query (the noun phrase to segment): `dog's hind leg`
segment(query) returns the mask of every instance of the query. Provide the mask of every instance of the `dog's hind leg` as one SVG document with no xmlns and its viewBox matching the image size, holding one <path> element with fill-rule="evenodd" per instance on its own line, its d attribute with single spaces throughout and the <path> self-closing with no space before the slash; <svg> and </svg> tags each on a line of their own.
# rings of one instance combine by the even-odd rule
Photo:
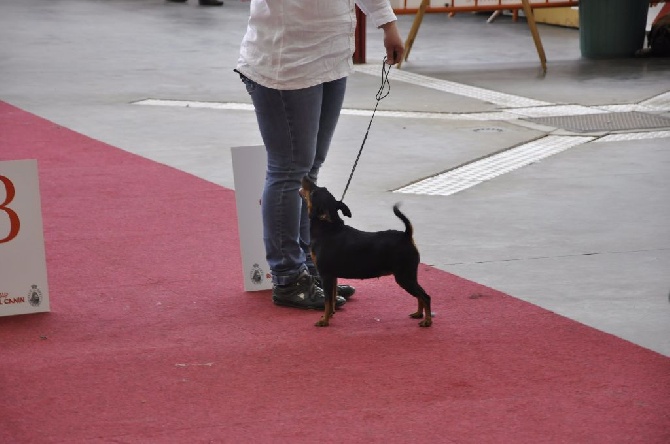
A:
<svg viewBox="0 0 670 444">
<path fill-rule="evenodd" d="M 424 305 L 421 299 L 420 298 L 416 298 L 418 302 L 418 307 L 416 312 L 412 313 L 409 315 L 411 318 L 418 319 L 422 319 L 424 315 Z"/>
<path fill-rule="evenodd" d="M 431 298 L 419 284 L 415 276 L 404 276 L 406 277 L 395 275 L 396 282 L 404 289 L 418 300 L 418 311 L 409 315 L 415 319 L 420 319 L 424 318 L 418 325 L 422 327 L 430 327 L 432 324 Z"/>
</svg>

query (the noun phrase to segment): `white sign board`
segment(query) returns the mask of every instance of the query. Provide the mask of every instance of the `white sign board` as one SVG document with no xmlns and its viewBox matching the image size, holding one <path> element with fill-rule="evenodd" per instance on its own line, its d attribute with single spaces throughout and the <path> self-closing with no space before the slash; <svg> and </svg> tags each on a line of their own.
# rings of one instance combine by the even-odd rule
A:
<svg viewBox="0 0 670 444">
<path fill-rule="evenodd" d="M 37 160 L 0 161 L 0 316 L 5 316 L 50 311 L 47 279 L 46 262 L 37 165 Z"/>
<path fill-rule="evenodd" d="M 263 238 L 263 232 L 261 206 L 261 199 L 264 186 L 267 161 L 264 146 L 246 146 L 231 148 L 238 222 L 244 279 L 244 291 L 255 291 L 272 289 L 270 269 L 267 263 Z"/>
</svg>

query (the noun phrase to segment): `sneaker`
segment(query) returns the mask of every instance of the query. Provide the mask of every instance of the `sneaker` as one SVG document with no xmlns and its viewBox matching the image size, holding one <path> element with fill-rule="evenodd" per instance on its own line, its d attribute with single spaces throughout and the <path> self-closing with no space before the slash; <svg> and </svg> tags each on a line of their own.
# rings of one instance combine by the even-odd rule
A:
<svg viewBox="0 0 670 444">
<path fill-rule="evenodd" d="M 305 272 L 298 279 L 295 283 L 286 285 L 273 285 L 272 301 L 277 305 L 306 309 L 325 310 L 325 297 L 322 289 L 316 285 L 314 277 Z M 346 299 L 338 295 L 336 298 L 336 308 L 340 307 L 346 303 Z"/>
<path fill-rule="evenodd" d="M 355 288 L 349 285 L 339 284 L 337 286 L 337 296 L 343 298 L 347 300 L 352 296 L 353 296 L 355 292 Z M 321 288 L 323 287 L 321 279 L 319 276 L 313 276 L 316 285 Z"/>
</svg>

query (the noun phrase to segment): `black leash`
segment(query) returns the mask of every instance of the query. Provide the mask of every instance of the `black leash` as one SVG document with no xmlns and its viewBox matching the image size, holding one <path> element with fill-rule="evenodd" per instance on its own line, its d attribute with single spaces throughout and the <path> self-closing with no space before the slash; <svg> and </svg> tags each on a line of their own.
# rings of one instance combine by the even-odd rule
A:
<svg viewBox="0 0 670 444">
<path fill-rule="evenodd" d="M 374 116 L 380 101 L 389 95 L 390 91 L 390 84 L 388 80 L 388 76 L 390 72 L 391 66 L 386 63 L 387 58 L 384 57 L 382 65 L 382 83 L 376 95 L 376 99 L 377 101 L 374 109 L 366 132 L 357 156 L 340 201 L 342 202 L 347 191 L 361 155 L 371 127 Z"/>
</svg>

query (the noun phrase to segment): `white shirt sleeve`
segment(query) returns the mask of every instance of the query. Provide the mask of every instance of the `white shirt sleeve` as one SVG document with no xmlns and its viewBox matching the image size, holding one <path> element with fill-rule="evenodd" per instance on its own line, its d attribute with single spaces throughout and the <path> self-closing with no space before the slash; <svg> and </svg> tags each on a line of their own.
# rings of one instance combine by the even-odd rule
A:
<svg viewBox="0 0 670 444">
<path fill-rule="evenodd" d="M 367 17 L 371 18 L 375 26 L 379 27 L 387 23 L 397 20 L 389 1 L 390 0 L 355 0 L 360 9 L 364 12 Z"/>
</svg>

